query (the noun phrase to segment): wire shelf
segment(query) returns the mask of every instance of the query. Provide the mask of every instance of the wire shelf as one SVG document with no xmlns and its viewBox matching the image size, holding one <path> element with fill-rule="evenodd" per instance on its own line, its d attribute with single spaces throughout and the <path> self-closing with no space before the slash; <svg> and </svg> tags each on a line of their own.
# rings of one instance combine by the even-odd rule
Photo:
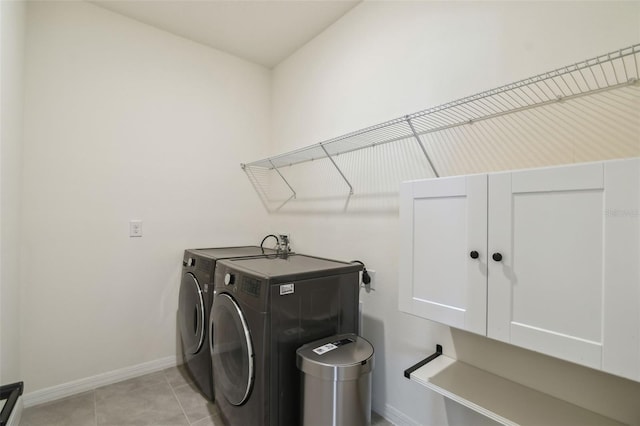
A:
<svg viewBox="0 0 640 426">
<path fill-rule="evenodd" d="M 639 80 L 640 43 L 622 49 L 496 88 L 388 121 L 296 150 L 241 165 L 245 172 L 249 169 L 275 170 L 291 190 L 295 199 L 295 192 L 278 169 L 320 159 L 329 158 L 353 193 L 353 188 L 332 157 L 384 144 L 413 139 L 419 146 L 435 176 L 440 176 L 424 145 L 425 135 L 460 127 L 522 111 L 563 102 L 585 96 L 637 84 Z"/>
</svg>

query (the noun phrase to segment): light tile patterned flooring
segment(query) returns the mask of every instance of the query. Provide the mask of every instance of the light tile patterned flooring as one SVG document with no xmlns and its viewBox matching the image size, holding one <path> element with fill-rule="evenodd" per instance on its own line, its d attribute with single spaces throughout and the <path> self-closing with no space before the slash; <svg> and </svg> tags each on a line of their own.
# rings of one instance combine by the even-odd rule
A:
<svg viewBox="0 0 640 426">
<path fill-rule="evenodd" d="M 56 401 L 28 408 L 23 411 L 20 426 L 157 426 L 222 426 L 216 406 L 204 398 L 196 388 L 183 366 L 180 366 L 106 386 Z"/>
<path fill-rule="evenodd" d="M 205 399 L 196 388 L 183 366 L 179 366 L 107 386 L 56 401 L 28 408 L 23 411 L 20 426 L 223 426 L 216 405 Z M 391 424 L 379 415 L 372 413 L 372 426 L 390 426 Z"/>
</svg>

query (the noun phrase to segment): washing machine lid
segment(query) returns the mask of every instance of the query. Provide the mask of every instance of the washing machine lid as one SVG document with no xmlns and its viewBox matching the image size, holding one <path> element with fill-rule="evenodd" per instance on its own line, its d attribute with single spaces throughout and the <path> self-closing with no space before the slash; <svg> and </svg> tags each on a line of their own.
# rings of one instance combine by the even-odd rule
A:
<svg viewBox="0 0 640 426">
<path fill-rule="evenodd" d="M 205 336 L 205 311 L 203 293 L 197 278 L 190 272 L 184 274 L 180 285 L 179 302 L 179 324 L 181 337 L 185 353 L 190 354 L 197 354 L 202 348 Z"/>
<path fill-rule="evenodd" d="M 276 281 L 285 280 L 299 280 L 323 276 L 362 271 L 362 265 L 298 254 L 292 254 L 285 259 L 273 257 L 266 257 L 239 259 L 233 259 L 221 261 L 221 264 L 246 273 L 259 276 Z"/>
<path fill-rule="evenodd" d="M 215 296 L 210 323 L 210 328 L 212 336 L 211 351 L 213 368 L 217 387 L 221 388 L 221 393 L 230 404 L 238 406 L 244 404 L 251 394 L 254 381 L 254 352 L 249 329 L 242 310 L 232 296 L 227 293 L 221 293 Z"/>
</svg>

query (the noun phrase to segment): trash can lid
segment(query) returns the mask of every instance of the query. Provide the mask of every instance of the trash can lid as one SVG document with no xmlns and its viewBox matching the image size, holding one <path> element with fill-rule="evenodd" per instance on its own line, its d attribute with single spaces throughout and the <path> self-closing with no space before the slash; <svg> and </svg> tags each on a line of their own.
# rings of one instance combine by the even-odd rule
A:
<svg viewBox="0 0 640 426">
<path fill-rule="evenodd" d="M 305 373 L 318 377 L 336 380 L 346 380 L 355 379 L 372 370 L 374 350 L 372 345 L 365 339 L 355 334 L 350 333 L 331 336 L 306 344 L 297 349 L 297 367 Z"/>
</svg>

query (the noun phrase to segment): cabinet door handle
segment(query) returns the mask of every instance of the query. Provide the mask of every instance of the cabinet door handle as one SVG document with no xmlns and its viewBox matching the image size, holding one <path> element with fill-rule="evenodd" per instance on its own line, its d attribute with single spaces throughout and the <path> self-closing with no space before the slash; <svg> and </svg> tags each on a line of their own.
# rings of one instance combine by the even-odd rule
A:
<svg viewBox="0 0 640 426">
<path fill-rule="evenodd" d="M 494 261 L 499 262 L 502 260 L 502 256 L 501 253 L 497 252 L 495 253 L 493 253 L 492 258 Z"/>
<path fill-rule="evenodd" d="M 476 251 L 474 250 L 469 253 L 469 254 L 472 259 L 477 259 L 479 257 L 479 253 Z"/>
</svg>

